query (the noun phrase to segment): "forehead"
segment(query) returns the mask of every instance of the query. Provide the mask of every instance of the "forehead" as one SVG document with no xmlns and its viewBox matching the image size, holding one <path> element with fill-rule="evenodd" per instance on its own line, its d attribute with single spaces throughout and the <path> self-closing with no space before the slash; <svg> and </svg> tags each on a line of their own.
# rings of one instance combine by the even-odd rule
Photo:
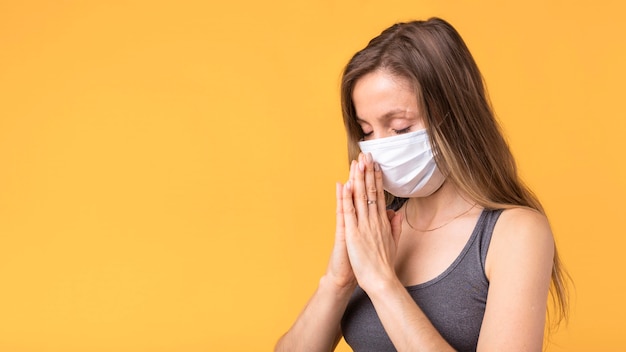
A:
<svg viewBox="0 0 626 352">
<path fill-rule="evenodd" d="M 406 113 L 411 112 L 417 113 L 419 111 L 418 94 L 416 90 L 408 79 L 391 74 L 383 70 L 378 70 L 367 74 L 357 80 L 353 90 L 352 98 L 358 120 L 365 121 L 382 118 L 394 113 L 402 112 Z"/>
</svg>

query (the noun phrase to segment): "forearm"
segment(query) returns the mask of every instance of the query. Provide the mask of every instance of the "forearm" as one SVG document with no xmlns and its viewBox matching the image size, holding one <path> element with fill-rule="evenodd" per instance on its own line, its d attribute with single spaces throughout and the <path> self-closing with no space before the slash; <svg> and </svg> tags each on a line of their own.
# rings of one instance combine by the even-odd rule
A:
<svg viewBox="0 0 626 352">
<path fill-rule="evenodd" d="M 375 290 L 371 290 L 368 294 L 386 331 L 394 345 L 398 351 L 454 351 L 454 349 L 449 345 L 432 324 L 428 318 L 418 306 L 402 284 L 396 279 L 382 285 Z"/>
<path fill-rule="evenodd" d="M 276 345 L 275 351 L 320 351 L 327 352 L 332 350 L 340 337 L 340 322 L 349 300 L 354 289 L 354 285 L 343 287 L 338 287 L 326 276 L 320 280 L 320 283 L 316 291 L 289 331 L 283 335 Z"/>
</svg>

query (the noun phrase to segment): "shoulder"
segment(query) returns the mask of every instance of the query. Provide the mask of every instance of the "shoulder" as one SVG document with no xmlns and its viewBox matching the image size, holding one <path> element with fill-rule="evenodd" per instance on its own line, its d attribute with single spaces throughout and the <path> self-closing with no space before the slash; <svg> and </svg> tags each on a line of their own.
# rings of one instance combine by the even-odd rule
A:
<svg viewBox="0 0 626 352">
<path fill-rule="evenodd" d="M 533 209 L 522 207 L 516 207 L 503 210 L 494 228 L 485 267 L 488 278 L 494 272 L 494 268 L 502 268 L 506 270 L 512 266 L 525 265 L 528 269 L 539 266 L 551 266 L 554 250 L 554 240 L 548 219 L 545 215 Z"/>
<path fill-rule="evenodd" d="M 538 211 L 527 207 L 516 207 L 505 209 L 500 216 L 493 233 L 501 237 L 513 237 L 515 239 L 521 236 L 539 239 L 542 237 L 548 237 L 552 241 L 552 235 L 549 223 L 547 217 Z"/>
<path fill-rule="evenodd" d="M 531 209 L 518 207 L 509 209 L 503 211 L 495 226 L 488 252 L 485 270 L 489 283 L 488 296 L 484 319 L 479 338 L 478 349 L 503 350 L 533 350 L 540 351 L 542 345 L 548 294 L 554 257 L 554 242 L 547 218 L 541 213 Z"/>
</svg>

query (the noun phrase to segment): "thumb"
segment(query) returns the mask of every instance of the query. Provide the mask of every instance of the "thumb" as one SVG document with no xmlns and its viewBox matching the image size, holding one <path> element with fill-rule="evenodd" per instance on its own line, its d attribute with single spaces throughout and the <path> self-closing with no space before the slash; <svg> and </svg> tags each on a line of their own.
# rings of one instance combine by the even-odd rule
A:
<svg viewBox="0 0 626 352">
<path fill-rule="evenodd" d="M 402 229 L 403 213 L 401 212 L 396 212 L 392 210 L 387 210 L 387 215 L 389 219 L 391 224 L 391 228 L 392 236 L 396 244 L 400 241 L 399 240 L 401 233 Z"/>
</svg>

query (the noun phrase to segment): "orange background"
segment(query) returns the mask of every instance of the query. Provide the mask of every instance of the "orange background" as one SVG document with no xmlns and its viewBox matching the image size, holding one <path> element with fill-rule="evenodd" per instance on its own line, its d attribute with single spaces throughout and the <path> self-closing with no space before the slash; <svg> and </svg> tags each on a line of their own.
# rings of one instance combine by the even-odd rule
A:
<svg viewBox="0 0 626 352">
<path fill-rule="evenodd" d="M 334 226 L 334 183 L 347 177 L 345 142 L 339 110 L 338 87 L 341 70 L 349 57 L 372 37 L 396 21 L 440 16 L 450 21 L 463 35 L 483 71 L 494 105 L 518 161 L 522 176 L 545 202 L 562 255 L 576 283 L 571 323 L 553 336 L 549 351 L 624 351 L 626 340 L 624 325 L 626 192 L 624 91 L 626 52 L 624 9 L 619 1 L 526 1 L 522 2 L 437 0 L 356 1 L 12 1 L 0 1 L 0 351 L 267 351 L 292 322 L 318 283 L 332 245 Z"/>
</svg>

